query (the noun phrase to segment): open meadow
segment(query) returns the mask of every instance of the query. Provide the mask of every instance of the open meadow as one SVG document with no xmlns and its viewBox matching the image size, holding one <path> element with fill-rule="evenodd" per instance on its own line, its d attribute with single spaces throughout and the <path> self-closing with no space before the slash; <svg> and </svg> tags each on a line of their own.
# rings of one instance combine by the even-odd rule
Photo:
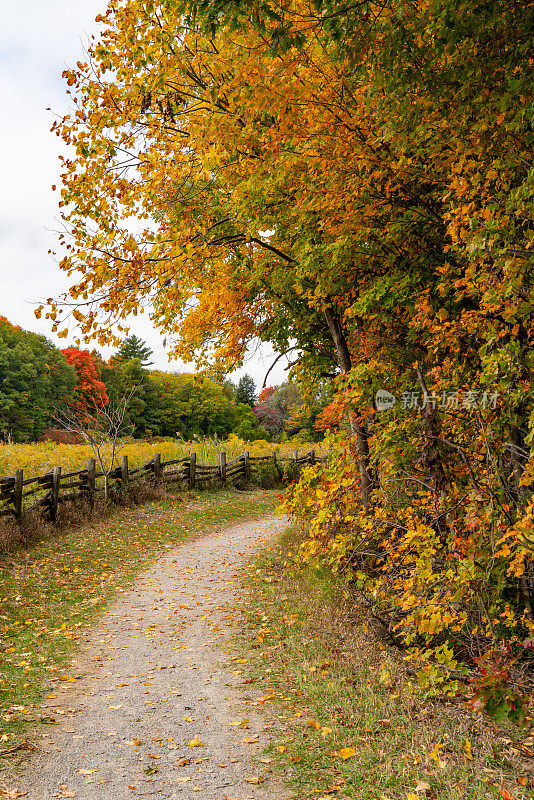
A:
<svg viewBox="0 0 534 800">
<path fill-rule="evenodd" d="M 313 449 L 320 450 L 320 444 L 314 443 L 309 444 L 289 441 L 282 444 L 276 444 L 261 440 L 248 443 L 233 434 L 225 441 L 214 438 L 199 438 L 191 441 L 177 440 L 165 440 L 157 441 L 131 440 L 126 442 L 123 448 L 118 454 L 118 464 L 122 455 L 127 454 L 131 468 L 135 468 L 151 460 L 155 453 L 160 453 L 163 461 L 185 458 L 193 451 L 197 453 L 197 461 L 202 464 L 218 464 L 220 451 L 226 451 L 228 459 L 232 459 L 248 450 L 252 456 L 271 454 L 274 450 L 283 457 L 292 454 L 297 447 L 302 454 Z M 88 458 L 94 456 L 89 445 L 60 444 L 52 442 L 16 443 L 0 444 L 0 476 L 11 476 L 16 469 L 24 469 L 25 479 L 45 473 L 55 466 L 60 466 L 63 472 L 84 469 Z"/>
</svg>

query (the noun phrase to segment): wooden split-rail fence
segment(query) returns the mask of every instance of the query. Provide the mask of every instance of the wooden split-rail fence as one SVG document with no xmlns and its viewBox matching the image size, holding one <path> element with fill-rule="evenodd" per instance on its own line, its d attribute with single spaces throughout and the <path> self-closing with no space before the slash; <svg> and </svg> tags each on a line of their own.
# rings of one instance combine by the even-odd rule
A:
<svg viewBox="0 0 534 800">
<path fill-rule="evenodd" d="M 159 453 L 141 467 L 130 468 L 127 455 L 122 455 L 120 465 L 107 473 L 108 497 L 125 495 L 131 485 L 137 482 L 155 485 L 171 485 L 192 490 L 198 485 L 217 484 L 224 486 L 230 484 L 240 478 L 250 481 L 254 479 L 254 472 L 262 462 L 271 461 L 282 478 L 283 472 L 282 462 L 291 462 L 297 470 L 308 464 L 316 463 L 315 450 L 301 456 L 297 449 L 291 457 L 282 457 L 274 451 L 271 455 L 251 457 L 247 452 L 227 462 L 226 452 L 221 452 L 218 465 L 202 465 L 197 463 L 196 453 L 192 452 L 189 457 L 164 462 Z M 14 476 L 0 477 L 0 517 L 10 517 L 19 523 L 24 514 L 36 510 L 49 522 L 56 523 L 59 506 L 63 503 L 84 500 L 92 508 L 99 494 L 103 494 L 105 473 L 97 470 L 95 459 L 89 458 L 85 469 L 63 473 L 59 465 L 42 475 L 25 479 L 23 469 L 16 470 Z"/>
</svg>

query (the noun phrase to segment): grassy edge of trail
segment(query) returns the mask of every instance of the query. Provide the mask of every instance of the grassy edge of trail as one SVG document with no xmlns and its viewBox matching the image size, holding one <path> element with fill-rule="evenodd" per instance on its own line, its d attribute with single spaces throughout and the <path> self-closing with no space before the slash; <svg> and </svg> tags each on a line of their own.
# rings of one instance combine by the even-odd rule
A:
<svg viewBox="0 0 534 800">
<path fill-rule="evenodd" d="M 0 752 L 10 750 L 32 736 L 39 723 L 39 703 L 50 688 L 45 685 L 50 678 L 75 682 L 76 676 L 68 672 L 68 662 L 76 647 L 78 634 L 89 623 L 99 616 L 116 596 L 132 584 L 143 569 L 166 551 L 187 539 L 205 534 L 221 526 L 225 527 L 243 520 L 259 518 L 274 512 L 277 503 L 275 491 L 244 491 L 230 490 L 203 493 L 184 498 L 177 496 L 136 507 L 124 507 L 113 512 L 105 519 L 98 519 L 74 527 L 50 532 L 0 558 Z M 0 767 L 9 762 L 12 768 L 16 751 L 0 757 Z"/>
<path fill-rule="evenodd" d="M 271 772 L 285 780 L 292 796 L 301 800 L 332 800 L 351 797 L 360 800 L 477 800 L 487 799 L 522 800 L 533 797 L 534 767 L 522 748 L 532 751 L 533 738 L 516 728 L 501 727 L 446 698 L 427 700 L 409 673 L 400 653 L 386 644 L 380 631 L 368 624 L 363 611 L 356 611 L 343 587 L 326 574 L 308 567 L 296 567 L 291 557 L 301 541 L 297 528 L 289 528 L 276 544 L 267 548 L 250 564 L 244 579 L 247 596 L 243 603 L 244 632 L 235 634 L 235 647 L 241 658 L 232 665 L 247 663 L 238 669 L 244 680 L 245 701 L 264 709 L 272 724 L 269 732 L 273 741 L 257 765 L 266 780 Z"/>
</svg>

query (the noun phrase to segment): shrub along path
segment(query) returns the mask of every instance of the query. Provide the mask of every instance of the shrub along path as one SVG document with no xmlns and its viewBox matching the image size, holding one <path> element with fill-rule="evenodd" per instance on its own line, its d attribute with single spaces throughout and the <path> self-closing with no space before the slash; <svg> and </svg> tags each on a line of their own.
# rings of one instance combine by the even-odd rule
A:
<svg viewBox="0 0 534 800">
<path fill-rule="evenodd" d="M 270 517 L 217 531 L 168 551 L 142 574 L 132 589 L 122 594 L 96 625 L 79 637 L 79 649 L 66 678 L 55 682 L 41 709 L 43 724 L 39 748 L 31 757 L 23 775 L 11 783 L 8 796 L 42 800 L 55 797 L 75 797 L 79 799 L 120 800 L 131 797 L 203 798 L 211 800 L 277 797 L 276 787 L 262 777 L 261 753 L 267 742 L 263 719 L 243 706 L 238 677 L 220 663 L 234 656 L 225 637 L 233 615 L 237 592 L 236 572 L 257 548 L 286 526 L 286 518 Z"/>
</svg>

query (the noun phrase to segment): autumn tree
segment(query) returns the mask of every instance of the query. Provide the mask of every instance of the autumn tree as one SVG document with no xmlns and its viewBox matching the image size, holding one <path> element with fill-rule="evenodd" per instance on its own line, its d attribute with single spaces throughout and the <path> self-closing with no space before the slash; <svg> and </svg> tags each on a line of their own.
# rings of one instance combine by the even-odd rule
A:
<svg viewBox="0 0 534 800">
<path fill-rule="evenodd" d="M 67 362 L 76 370 L 77 380 L 74 399 L 71 405 L 78 411 L 82 413 L 86 409 L 105 406 L 109 400 L 105 385 L 102 381 L 98 363 L 89 351 L 70 347 L 61 351 Z"/>
<path fill-rule="evenodd" d="M 291 412 L 294 406 L 300 404 L 301 400 L 301 395 L 296 385 L 284 384 L 275 389 L 272 393 L 269 393 L 255 404 L 253 410 L 260 424 L 266 428 L 272 434 L 279 434 L 285 431 L 296 434 L 297 428 L 288 424 Z"/>
<path fill-rule="evenodd" d="M 455 659 L 491 651 L 504 628 L 509 638 L 532 633 L 532 442 L 533 433 L 532 174 L 532 9 L 505 2 L 391 0 L 345 7 L 335 1 L 253 4 L 243 2 L 172 5 L 146 0 L 110 4 L 88 62 L 66 73 L 78 110 L 55 127 L 76 155 L 66 158 L 61 201 L 69 240 L 62 267 L 76 278 L 68 301 L 81 304 L 72 312 L 84 335 L 106 341 L 140 303 L 152 303 L 152 319 L 173 338 L 175 354 L 226 373 L 240 366 L 251 339 L 266 341 L 291 359 L 293 376 L 303 385 L 334 379 L 337 392 L 324 418 L 343 457 L 305 476 L 291 500 L 291 512 L 310 517 L 314 537 L 308 553 L 355 575 L 370 604 L 418 655 L 418 646 L 439 646 L 442 669 L 454 672 Z M 396 403 L 384 412 L 376 403 L 376 391 L 388 389 Z M 63 334 L 62 307 L 53 301 L 47 313 Z"/>
</svg>

